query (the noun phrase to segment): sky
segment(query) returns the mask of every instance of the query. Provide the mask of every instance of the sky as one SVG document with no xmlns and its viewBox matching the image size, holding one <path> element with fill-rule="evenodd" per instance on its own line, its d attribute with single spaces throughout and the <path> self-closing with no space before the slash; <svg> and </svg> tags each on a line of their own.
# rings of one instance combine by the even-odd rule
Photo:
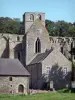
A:
<svg viewBox="0 0 75 100">
<path fill-rule="evenodd" d="M 22 15 L 26 12 L 44 12 L 45 14 L 45 18 L 51 20 L 55 22 L 59 20 L 63 20 L 69 22 L 73 22 L 71 23 L 75 22 L 75 0 L 0 0 L 0 17 L 5 17 L 16 18 L 20 18 L 22 22 L 23 17 L 22 19 Z"/>
</svg>

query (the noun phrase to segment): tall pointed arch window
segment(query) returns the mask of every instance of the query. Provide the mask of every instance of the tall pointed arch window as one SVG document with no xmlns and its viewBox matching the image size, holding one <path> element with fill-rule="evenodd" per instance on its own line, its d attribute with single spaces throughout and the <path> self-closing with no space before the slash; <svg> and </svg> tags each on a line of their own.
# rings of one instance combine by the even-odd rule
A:
<svg viewBox="0 0 75 100">
<path fill-rule="evenodd" d="M 30 20 L 34 20 L 34 15 L 32 13 L 30 16 Z"/>
<path fill-rule="evenodd" d="M 35 45 L 35 53 L 40 53 L 41 51 L 41 43 L 39 38 L 37 38 Z"/>
</svg>

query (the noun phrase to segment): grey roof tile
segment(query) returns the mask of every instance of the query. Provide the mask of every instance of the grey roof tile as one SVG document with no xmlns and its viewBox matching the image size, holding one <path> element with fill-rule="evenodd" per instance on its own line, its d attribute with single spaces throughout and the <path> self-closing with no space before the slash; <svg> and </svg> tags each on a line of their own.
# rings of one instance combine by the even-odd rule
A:
<svg viewBox="0 0 75 100">
<path fill-rule="evenodd" d="M 10 59 L 0 58 L 0 75 L 14 75 L 19 76 L 17 75 L 22 76 L 29 76 L 30 74 L 29 73 L 25 68 L 20 62 L 18 59 Z"/>
<path fill-rule="evenodd" d="M 38 63 L 44 60 L 52 51 L 53 50 L 47 50 L 43 53 L 41 53 L 37 55 L 36 56 L 30 63 L 29 65 L 32 64 Z"/>
</svg>

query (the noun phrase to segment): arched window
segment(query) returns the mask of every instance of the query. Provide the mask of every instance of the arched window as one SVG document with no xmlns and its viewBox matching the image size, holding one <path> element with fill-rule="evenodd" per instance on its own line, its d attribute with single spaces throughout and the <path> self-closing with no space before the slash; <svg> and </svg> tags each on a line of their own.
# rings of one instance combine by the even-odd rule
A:
<svg viewBox="0 0 75 100">
<path fill-rule="evenodd" d="M 30 20 L 34 20 L 34 15 L 32 13 L 30 16 Z"/>
<path fill-rule="evenodd" d="M 9 81 L 12 81 L 12 77 L 9 77 Z"/>
<path fill-rule="evenodd" d="M 18 92 L 20 93 L 24 93 L 24 87 L 21 83 L 18 87 Z"/>
<path fill-rule="evenodd" d="M 41 21 L 41 16 L 42 15 L 38 14 L 38 17 Z"/>
<path fill-rule="evenodd" d="M 35 45 L 35 53 L 37 53 L 41 52 L 41 43 L 39 38 L 37 38 Z"/>
</svg>

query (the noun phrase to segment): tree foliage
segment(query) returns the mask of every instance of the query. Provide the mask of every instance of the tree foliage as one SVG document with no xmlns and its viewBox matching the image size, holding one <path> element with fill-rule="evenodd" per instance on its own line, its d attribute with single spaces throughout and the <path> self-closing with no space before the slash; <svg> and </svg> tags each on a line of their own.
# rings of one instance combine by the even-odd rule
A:
<svg viewBox="0 0 75 100">
<path fill-rule="evenodd" d="M 6 33 L 15 34 L 19 34 L 20 33 L 20 29 L 21 23 L 13 20 L 13 19 L 7 17 L 3 18 L 5 17 L 0 17 L 0 33 Z"/>
<path fill-rule="evenodd" d="M 46 25 L 45 23 L 46 28 L 48 31 L 50 36 L 73 36 L 74 38 L 75 34 L 75 22 L 73 23 L 69 23 L 62 20 L 63 21 L 52 22 L 54 21 L 49 20 L 45 20 Z M 12 19 L 7 17 L 3 18 L 5 17 L 0 17 L 0 33 L 4 33 L 17 34 L 23 34 L 23 23 L 21 22 L 15 21 Z"/>
<path fill-rule="evenodd" d="M 46 27 L 49 33 L 49 35 L 54 36 L 75 36 L 75 21 L 74 23 L 70 23 L 63 21 L 59 21 L 55 22 L 48 20 L 44 21 L 46 22 Z"/>
</svg>

